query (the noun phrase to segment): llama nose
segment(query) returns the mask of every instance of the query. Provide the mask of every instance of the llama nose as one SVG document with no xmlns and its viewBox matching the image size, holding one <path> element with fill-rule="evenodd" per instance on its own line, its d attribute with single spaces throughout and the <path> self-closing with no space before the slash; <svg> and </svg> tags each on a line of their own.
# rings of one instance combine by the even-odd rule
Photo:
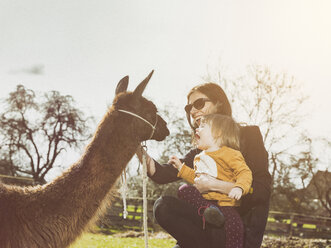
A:
<svg viewBox="0 0 331 248">
<path fill-rule="evenodd" d="M 167 137 L 170 133 L 169 129 L 168 129 L 166 125 L 166 135 Z"/>
<path fill-rule="evenodd" d="M 167 122 L 162 119 L 163 121 L 163 123 L 164 135 L 167 136 L 171 133 L 170 132 L 167 126 Z"/>
<path fill-rule="evenodd" d="M 151 138 L 152 139 L 159 141 L 161 141 L 165 139 L 170 133 L 168 127 L 167 128 L 167 123 L 161 116 L 157 115 L 157 120 L 158 120 L 156 128 L 156 131 Z"/>
</svg>

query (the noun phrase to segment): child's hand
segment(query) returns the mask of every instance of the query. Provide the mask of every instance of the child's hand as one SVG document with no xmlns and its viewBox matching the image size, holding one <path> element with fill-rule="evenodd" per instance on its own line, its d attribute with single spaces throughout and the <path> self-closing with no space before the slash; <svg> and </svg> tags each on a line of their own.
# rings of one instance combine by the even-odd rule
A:
<svg viewBox="0 0 331 248">
<path fill-rule="evenodd" d="M 233 187 L 235 188 L 232 188 L 228 195 L 231 198 L 238 200 L 241 198 L 243 191 L 242 189 L 238 187 Z"/>
<path fill-rule="evenodd" d="M 168 163 L 172 164 L 177 170 L 178 168 L 178 171 L 180 171 L 183 165 L 181 161 L 175 156 L 171 156 L 169 159 Z"/>
</svg>

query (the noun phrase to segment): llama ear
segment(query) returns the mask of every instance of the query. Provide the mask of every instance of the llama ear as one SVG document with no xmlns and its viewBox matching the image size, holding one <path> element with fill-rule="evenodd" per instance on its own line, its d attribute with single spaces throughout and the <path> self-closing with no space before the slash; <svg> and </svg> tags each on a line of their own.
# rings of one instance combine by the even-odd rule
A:
<svg viewBox="0 0 331 248">
<path fill-rule="evenodd" d="M 143 92 L 144 91 L 146 86 L 150 79 L 154 71 L 153 69 L 150 74 L 137 86 L 133 93 L 134 96 L 141 96 Z"/>
<path fill-rule="evenodd" d="M 115 91 L 115 95 L 116 95 L 122 92 L 126 92 L 128 86 L 129 80 L 129 76 L 126 76 L 120 80 L 117 86 Z"/>
</svg>

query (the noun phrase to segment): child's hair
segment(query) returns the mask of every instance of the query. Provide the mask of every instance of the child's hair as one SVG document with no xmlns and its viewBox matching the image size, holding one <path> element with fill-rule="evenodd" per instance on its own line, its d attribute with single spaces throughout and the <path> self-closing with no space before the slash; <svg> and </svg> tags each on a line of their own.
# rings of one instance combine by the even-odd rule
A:
<svg viewBox="0 0 331 248">
<path fill-rule="evenodd" d="M 210 125 L 213 138 L 218 142 L 219 146 L 225 146 L 238 150 L 240 149 L 240 130 L 239 126 L 230 116 L 218 114 L 211 114 L 203 116 L 201 122 Z"/>
</svg>

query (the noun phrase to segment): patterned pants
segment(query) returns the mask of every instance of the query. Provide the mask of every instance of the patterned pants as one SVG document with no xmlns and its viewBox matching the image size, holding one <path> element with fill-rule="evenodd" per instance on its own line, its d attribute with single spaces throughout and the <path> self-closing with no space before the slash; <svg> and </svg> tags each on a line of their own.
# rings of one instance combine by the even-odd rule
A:
<svg viewBox="0 0 331 248">
<path fill-rule="evenodd" d="M 209 201 L 203 198 L 201 194 L 194 186 L 190 186 L 185 184 L 180 187 L 178 191 L 178 198 L 188 203 L 193 206 L 197 209 L 197 215 L 201 208 L 206 207 L 213 205 L 218 207 L 225 217 L 225 222 L 226 244 L 226 248 L 243 248 L 244 228 L 243 223 L 239 214 L 235 208 L 230 206 L 219 206 L 216 201 Z"/>
</svg>

